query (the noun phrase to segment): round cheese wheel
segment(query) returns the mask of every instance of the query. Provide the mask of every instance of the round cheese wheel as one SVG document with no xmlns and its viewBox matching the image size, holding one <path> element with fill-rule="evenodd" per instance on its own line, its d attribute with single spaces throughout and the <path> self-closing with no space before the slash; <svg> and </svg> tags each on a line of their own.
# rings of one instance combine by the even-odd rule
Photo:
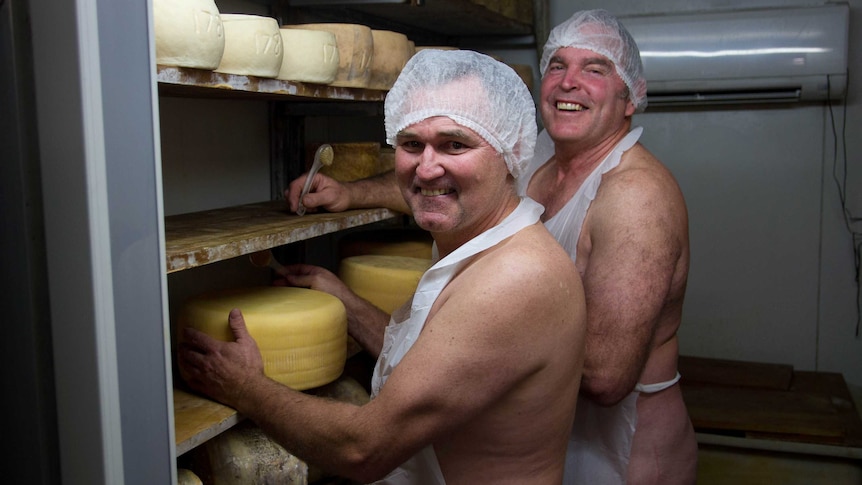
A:
<svg viewBox="0 0 862 485">
<path fill-rule="evenodd" d="M 217 68 L 221 60 L 225 46 L 224 30 L 217 6 L 213 0 L 153 0 L 153 11 L 156 51 L 156 63 L 161 65 L 196 68 L 210 70 Z"/>
<path fill-rule="evenodd" d="M 379 173 L 379 164 L 380 144 L 376 142 L 355 142 L 353 143 L 331 143 L 333 150 L 333 160 L 330 165 L 321 167 L 320 172 L 336 180 L 344 182 L 354 181 L 372 176 Z M 309 154 L 313 154 L 318 146 L 312 146 Z M 313 155 L 307 156 L 306 160 L 313 160 Z"/>
<path fill-rule="evenodd" d="M 177 471 L 178 478 L 177 485 L 203 485 L 203 483 L 199 477 L 195 473 L 188 469 L 178 468 Z"/>
<path fill-rule="evenodd" d="M 225 35 L 225 50 L 216 72 L 271 78 L 276 78 L 281 68 L 283 57 L 282 39 L 278 23 L 274 18 L 262 16 L 239 14 L 222 14 L 221 18 L 223 23 Z"/>
<path fill-rule="evenodd" d="M 257 343 L 263 358 L 265 375 L 294 389 L 302 390 L 320 386 L 333 381 L 343 372 L 347 348 L 347 321 L 345 307 L 338 298 L 323 292 L 302 288 L 272 286 L 221 290 L 205 293 L 189 299 L 182 307 L 178 316 L 178 328 L 192 327 L 222 341 L 233 341 L 233 336 L 228 325 L 228 315 L 231 309 L 238 308 L 242 311 L 249 332 Z"/>
<path fill-rule="evenodd" d="M 346 285 L 359 296 L 367 300 L 380 309 L 390 314 L 403 305 L 411 298 L 415 291 L 421 277 L 427 269 L 431 267 L 431 260 L 427 259 L 399 256 L 377 255 L 360 255 L 342 259 L 339 268 L 339 276 Z"/>
<path fill-rule="evenodd" d="M 370 80 L 370 69 L 373 53 L 373 37 L 370 27 L 358 24 L 328 23 L 312 23 L 310 24 L 287 25 L 283 28 L 310 30 L 319 30 L 330 32 L 335 35 L 338 48 L 339 60 L 339 68 L 335 80 L 329 84 L 333 86 L 367 88 Z"/>
<path fill-rule="evenodd" d="M 383 30 L 372 30 L 373 44 L 373 53 L 370 71 L 369 89 L 389 90 L 392 86 L 403 68 L 415 52 L 415 48 L 404 34 Z"/>
<path fill-rule="evenodd" d="M 277 77 L 284 80 L 324 84 L 330 84 L 335 80 L 339 66 L 339 56 L 336 38 L 331 32 L 298 29 L 280 28 L 283 50 L 283 58 L 281 67 Z"/>
<path fill-rule="evenodd" d="M 341 259 L 354 256 L 371 254 L 397 256 L 403 256 L 431 260 L 433 239 L 428 232 L 423 230 L 394 229 L 392 230 L 375 230 L 357 231 L 346 235 L 339 240 L 339 254 Z"/>
<path fill-rule="evenodd" d="M 249 420 L 245 420 L 206 442 L 204 446 L 209 469 L 210 479 L 208 483 L 219 485 L 278 484 L 285 485 L 305 485 L 308 481 L 308 468 L 306 463 L 290 453 L 266 435 L 259 427 Z"/>
</svg>

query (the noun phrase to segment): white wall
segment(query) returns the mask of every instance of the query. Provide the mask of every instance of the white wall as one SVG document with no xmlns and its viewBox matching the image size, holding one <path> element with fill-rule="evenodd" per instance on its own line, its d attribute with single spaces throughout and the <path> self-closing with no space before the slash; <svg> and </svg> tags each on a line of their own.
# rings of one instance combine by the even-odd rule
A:
<svg viewBox="0 0 862 485">
<path fill-rule="evenodd" d="M 679 180 L 690 208 L 692 265 L 680 339 L 682 354 L 795 365 L 797 369 L 843 373 L 849 383 L 862 386 L 862 340 L 855 336 L 857 318 L 853 239 L 845 224 L 833 170 L 832 116 L 837 120 L 839 143 L 846 142 L 848 173 L 848 207 L 856 217 L 862 217 L 862 140 L 858 135 L 862 122 L 862 100 L 860 96 L 862 61 L 858 48 L 862 43 L 862 0 L 851 0 L 850 70 L 846 112 L 846 141 L 841 138 L 844 105 L 836 104 L 831 111 L 824 105 L 710 109 L 696 108 L 680 111 L 648 112 L 635 116 L 635 124 L 645 126 L 644 144 L 669 166 Z M 660 0 L 634 3 L 623 0 L 551 0 L 550 23 L 555 25 L 581 9 L 604 8 L 620 16 L 765 7 L 811 6 L 826 3 L 810 1 L 725 0 L 721 1 Z"/>
</svg>

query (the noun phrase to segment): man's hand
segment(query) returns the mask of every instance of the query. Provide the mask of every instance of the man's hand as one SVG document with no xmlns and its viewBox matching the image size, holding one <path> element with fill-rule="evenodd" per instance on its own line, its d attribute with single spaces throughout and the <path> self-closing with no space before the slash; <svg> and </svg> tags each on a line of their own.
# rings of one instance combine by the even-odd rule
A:
<svg viewBox="0 0 862 485">
<path fill-rule="evenodd" d="M 283 267 L 277 271 L 284 279 L 285 286 L 302 287 L 324 292 L 332 295 L 343 301 L 350 298 L 351 291 L 335 274 L 324 268 L 317 266 L 305 264 L 291 264 Z M 277 282 L 278 286 L 282 283 Z"/>
<path fill-rule="evenodd" d="M 178 352 L 178 364 L 181 376 L 192 388 L 209 396 L 229 406 L 236 408 L 244 393 L 245 385 L 251 385 L 254 379 L 264 378 L 263 361 L 256 343 L 249 333 L 240 310 L 234 308 L 228 316 L 229 325 L 235 339 L 233 342 L 223 342 L 195 329 L 189 328 L 184 329 Z"/>
<path fill-rule="evenodd" d="M 312 212 L 321 207 L 331 212 L 342 212 L 350 208 L 350 201 L 349 192 L 343 184 L 325 175 L 319 173 L 314 176 L 309 191 L 303 199 L 303 205 Z M 305 173 L 290 183 L 288 188 L 284 193 L 285 199 L 289 202 L 290 210 L 296 212 L 299 206 L 299 199 L 308 173 Z"/>
</svg>

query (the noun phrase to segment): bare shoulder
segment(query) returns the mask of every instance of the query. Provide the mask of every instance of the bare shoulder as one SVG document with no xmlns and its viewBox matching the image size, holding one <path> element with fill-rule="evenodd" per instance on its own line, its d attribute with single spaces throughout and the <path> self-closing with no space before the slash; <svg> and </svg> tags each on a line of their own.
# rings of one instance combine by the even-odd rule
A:
<svg viewBox="0 0 862 485">
<path fill-rule="evenodd" d="M 594 213 L 605 214 L 604 219 L 620 221 L 637 220 L 639 226 L 660 221 L 673 227 L 687 230 L 687 210 L 682 192 L 674 176 L 661 161 L 640 144 L 636 144 L 632 149 L 625 153 L 619 166 L 609 172 L 604 176 L 594 203 Z"/>
</svg>

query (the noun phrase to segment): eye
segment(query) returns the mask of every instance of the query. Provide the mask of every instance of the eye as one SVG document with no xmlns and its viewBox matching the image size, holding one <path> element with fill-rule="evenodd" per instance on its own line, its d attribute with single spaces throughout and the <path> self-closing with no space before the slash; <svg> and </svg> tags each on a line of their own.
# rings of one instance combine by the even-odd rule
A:
<svg viewBox="0 0 862 485">
<path fill-rule="evenodd" d="M 452 140 L 443 143 L 443 149 L 446 153 L 455 154 L 463 153 L 470 149 L 470 146 L 460 141 Z"/>
<path fill-rule="evenodd" d="M 407 140 L 398 145 L 405 151 L 411 153 L 417 153 L 423 150 L 424 146 L 421 142 L 414 140 Z"/>
</svg>

